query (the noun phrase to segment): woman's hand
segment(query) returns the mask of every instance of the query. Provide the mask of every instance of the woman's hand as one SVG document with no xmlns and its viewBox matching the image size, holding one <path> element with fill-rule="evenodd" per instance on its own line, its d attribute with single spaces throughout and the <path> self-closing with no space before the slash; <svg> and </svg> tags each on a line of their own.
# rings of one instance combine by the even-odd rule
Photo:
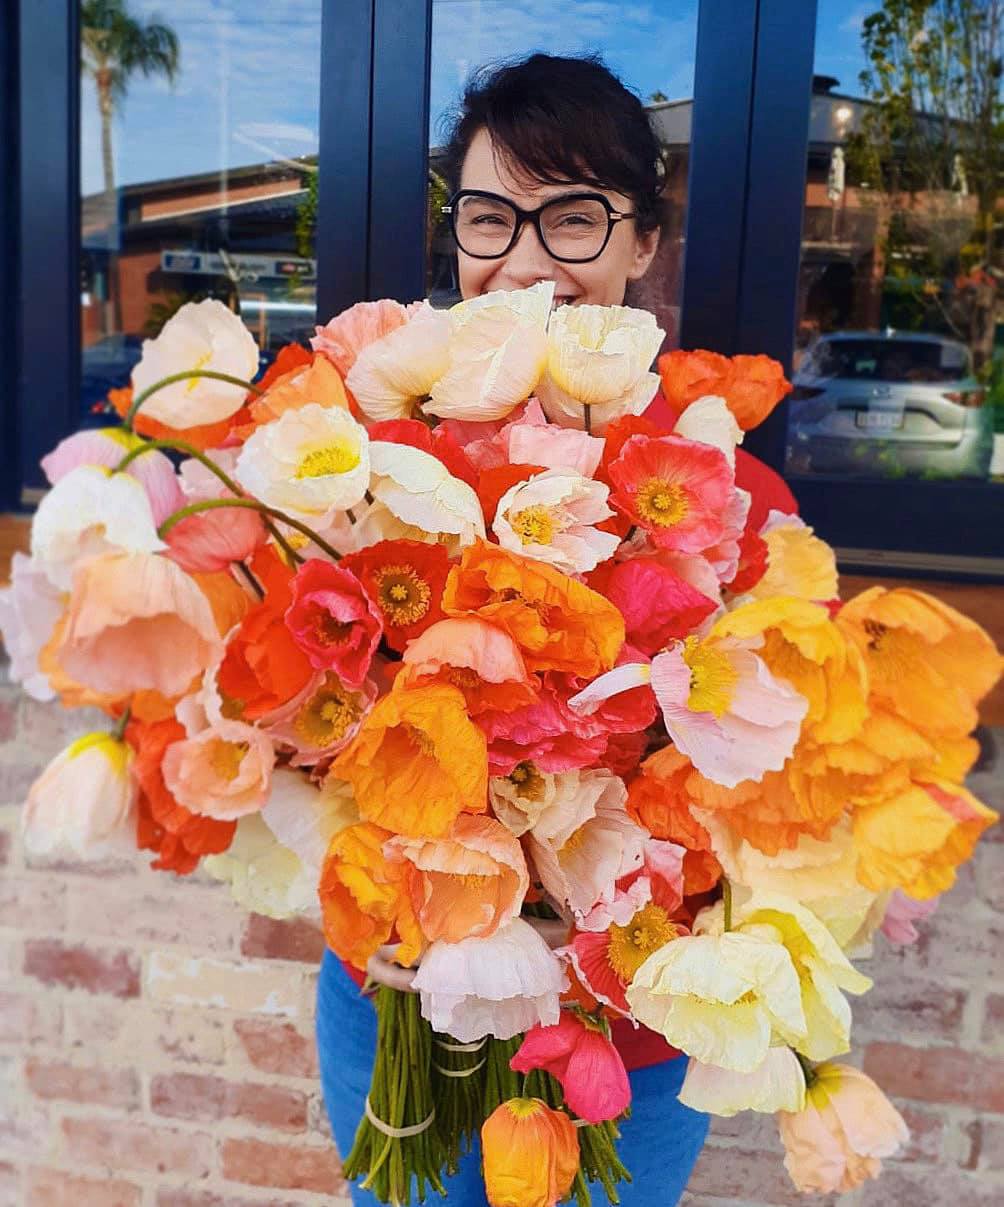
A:
<svg viewBox="0 0 1004 1207">
<path fill-rule="evenodd" d="M 393 955 L 396 949 L 396 944 L 388 944 L 379 948 L 368 962 L 366 970 L 369 977 L 378 983 L 403 992 L 416 992 L 412 986 L 418 963 L 407 969 L 394 962 Z M 567 942 L 568 925 L 560 919 L 543 919 L 529 917 L 522 919 L 538 932 L 552 950 L 562 946 Z"/>
</svg>

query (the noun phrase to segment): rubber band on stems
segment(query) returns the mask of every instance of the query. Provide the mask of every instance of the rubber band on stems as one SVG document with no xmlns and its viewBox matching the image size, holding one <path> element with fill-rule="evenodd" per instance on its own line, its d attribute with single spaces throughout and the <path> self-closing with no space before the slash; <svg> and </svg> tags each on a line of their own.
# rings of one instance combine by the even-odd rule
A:
<svg viewBox="0 0 1004 1207">
<path fill-rule="evenodd" d="M 373 1112 L 368 1095 L 365 1100 L 365 1114 L 370 1123 L 381 1133 L 391 1139 L 404 1139 L 420 1135 L 431 1127 L 436 1117 L 435 1107 L 424 1120 L 416 1124 L 403 1127 L 393 1127 L 377 1117 Z"/>
<path fill-rule="evenodd" d="M 433 1061 L 433 1066 L 441 1075 L 451 1078 L 466 1078 L 471 1076 L 480 1070 L 488 1062 L 486 1057 L 470 1068 L 453 1070 L 446 1068 Z"/>
</svg>

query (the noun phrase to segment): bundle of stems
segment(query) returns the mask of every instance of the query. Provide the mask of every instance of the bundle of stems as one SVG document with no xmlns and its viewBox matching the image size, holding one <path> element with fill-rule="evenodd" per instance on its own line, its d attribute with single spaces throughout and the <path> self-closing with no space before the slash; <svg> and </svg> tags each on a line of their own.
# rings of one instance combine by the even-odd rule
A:
<svg viewBox="0 0 1004 1207">
<path fill-rule="evenodd" d="M 469 1044 L 462 1044 L 448 1036 L 435 1034 L 433 1038 L 433 1089 L 436 1108 L 436 1123 L 444 1153 L 447 1172 L 451 1175 L 457 1173 L 461 1156 L 470 1151 L 474 1135 L 479 1131 L 484 1119 L 484 1095 L 487 1064 L 486 1047 L 490 1040 L 485 1039 Z"/>
<path fill-rule="evenodd" d="M 413 1188 L 419 1202 L 425 1202 L 427 1186 L 445 1196 L 441 1173 L 445 1162 L 440 1130 L 436 1127 L 432 1074 L 432 1029 L 420 1015 L 419 995 L 380 986 L 374 995 L 378 1021 L 377 1048 L 366 1113 L 360 1123 L 352 1149 L 343 1166 L 347 1179 L 363 1179 L 361 1185 L 382 1202 L 405 1206 L 411 1202 Z"/>
<path fill-rule="evenodd" d="M 499 1040 L 489 1035 L 486 1041 L 485 1054 L 485 1078 L 482 1117 L 486 1119 L 504 1102 L 512 1098 L 521 1096 L 523 1091 L 523 1077 L 511 1069 L 509 1063 L 520 1047 L 523 1037 L 519 1035 L 509 1040 Z"/>
</svg>

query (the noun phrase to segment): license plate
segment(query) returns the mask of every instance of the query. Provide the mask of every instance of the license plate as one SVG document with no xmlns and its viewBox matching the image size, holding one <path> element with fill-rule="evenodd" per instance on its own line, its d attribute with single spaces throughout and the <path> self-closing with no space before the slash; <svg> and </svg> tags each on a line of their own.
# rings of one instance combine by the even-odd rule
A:
<svg viewBox="0 0 1004 1207">
<path fill-rule="evenodd" d="M 903 421 L 902 412 L 877 410 L 873 411 L 859 411 L 856 415 L 856 423 L 858 427 L 870 430 L 893 430 L 902 427 Z"/>
</svg>

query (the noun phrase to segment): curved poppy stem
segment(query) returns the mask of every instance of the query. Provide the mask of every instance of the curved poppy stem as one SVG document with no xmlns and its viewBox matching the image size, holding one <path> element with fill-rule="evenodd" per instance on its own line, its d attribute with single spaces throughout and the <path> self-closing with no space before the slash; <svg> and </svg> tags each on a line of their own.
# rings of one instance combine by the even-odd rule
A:
<svg viewBox="0 0 1004 1207">
<path fill-rule="evenodd" d="M 727 932 L 732 929 L 732 916 L 733 894 L 731 884 L 727 877 L 722 877 L 722 885 L 724 908 L 724 930 Z"/>
<path fill-rule="evenodd" d="M 584 421 L 584 430 L 587 434 L 591 433 L 592 422 L 591 421 L 591 404 L 587 403 L 583 403 Z"/>
<path fill-rule="evenodd" d="M 268 506 L 254 499 L 241 497 L 228 499 L 209 499 L 187 505 L 168 516 L 158 528 L 158 534 L 162 540 L 176 524 L 189 516 L 206 511 L 229 507 L 240 507 L 253 510 L 288 525 L 306 536 L 334 560 L 340 560 L 341 555 L 312 529 L 277 509 Z"/>
<path fill-rule="evenodd" d="M 119 741 L 123 740 L 125 731 L 131 717 L 131 707 L 127 706 L 120 715 L 112 732 L 112 736 Z"/>
<path fill-rule="evenodd" d="M 149 397 L 168 385 L 197 378 L 208 378 L 239 386 L 258 395 L 262 395 L 265 391 L 252 383 L 232 375 L 213 370 L 193 369 L 169 375 L 154 383 L 134 398 L 123 420 L 123 425 L 127 430 L 132 431 L 135 418 L 139 410 Z"/>
<path fill-rule="evenodd" d="M 123 472 L 131 462 L 147 452 L 157 450 L 180 452 L 197 461 L 215 475 L 232 494 L 239 498 L 245 497 L 239 484 L 222 470 L 211 458 L 191 444 L 180 440 L 156 440 L 150 439 L 132 450 L 123 457 L 115 468 L 115 472 Z M 303 560 L 288 542 L 272 521 L 266 517 L 265 525 L 270 534 L 294 565 Z"/>
</svg>

